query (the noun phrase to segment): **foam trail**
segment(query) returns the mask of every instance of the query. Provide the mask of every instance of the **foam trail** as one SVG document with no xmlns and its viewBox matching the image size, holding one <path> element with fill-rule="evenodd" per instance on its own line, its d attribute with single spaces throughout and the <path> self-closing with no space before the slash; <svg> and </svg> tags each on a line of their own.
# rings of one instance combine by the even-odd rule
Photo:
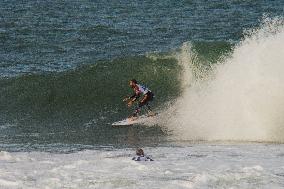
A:
<svg viewBox="0 0 284 189">
<path fill-rule="evenodd" d="M 164 123 L 170 131 L 171 130 L 176 138 L 190 140 L 235 140 L 258 141 L 284 141 L 284 44 L 284 28 L 283 19 L 278 18 L 276 19 L 265 19 L 261 27 L 250 32 L 240 44 L 236 46 L 231 56 L 215 67 L 213 73 L 204 81 L 195 81 L 193 77 L 195 71 L 192 62 L 193 53 L 190 53 L 190 45 L 184 45 L 178 58 L 180 64 L 185 67 L 183 82 L 185 87 L 182 94 L 172 108 L 165 112 L 166 116 L 173 115 Z"/>
</svg>

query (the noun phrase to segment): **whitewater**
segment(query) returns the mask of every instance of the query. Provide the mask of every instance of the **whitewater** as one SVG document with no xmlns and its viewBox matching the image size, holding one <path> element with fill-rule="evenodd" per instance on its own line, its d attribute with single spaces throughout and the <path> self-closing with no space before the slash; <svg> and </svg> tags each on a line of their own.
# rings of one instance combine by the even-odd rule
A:
<svg viewBox="0 0 284 189">
<path fill-rule="evenodd" d="M 190 43 L 186 43 L 181 47 L 181 51 L 177 55 L 179 62 L 184 68 L 182 76 L 183 92 L 174 105 L 164 112 L 163 122 L 171 130 L 178 139 L 191 140 L 207 140 L 211 141 L 218 140 L 283 142 L 284 140 L 284 120 L 283 116 L 284 110 L 284 76 L 283 72 L 284 68 L 284 34 L 283 19 L 279 18 L 272 19 L 266 18 L 259 28 L 247 32 L 243 40 L 234 47 L 232 54 L 222 58 L 217 64 L 213 65 L 209 73 L 198 67 L 193 62 L 195 56 L 191 49 Z"/>
<path fill-rule="evenodd" d="M 135 151 L 132 149 L 121 149 L 89 150 L 73 153 L 61 154 L 41 152 L 0 152 L 0 184 L 1 188 L 25 188 L 29 189 L 36 188 L 40 189 L 71 188 L 150 188 L 241 188 L 283 188 L 284 184 L 284 146 L 271 144 L 194 144 L 190 145 L 186 144 L 162 146 L 154 148 L 145 148 L 144 151 L 153 157 L 154 162 L 136 162 L 131 160 Z"/>
</svg>

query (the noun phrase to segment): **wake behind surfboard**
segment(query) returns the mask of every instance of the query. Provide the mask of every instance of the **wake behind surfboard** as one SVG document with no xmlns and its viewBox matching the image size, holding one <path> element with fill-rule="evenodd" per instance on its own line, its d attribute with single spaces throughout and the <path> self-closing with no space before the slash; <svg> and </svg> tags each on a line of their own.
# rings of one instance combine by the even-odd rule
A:
<svg viewBox="0 0 284 189">
<path fill-rule="evenodd" d="M 141 124 L 145 123 L 154 119 L 154 117 L 158 114 L 156 114 L 152 116 L 144 115 L 139 116 L 138 118 L 133 120 L 132 118 L 127 118 L 123 120 L 115 122 L 110 125 L 115 126 L 130 126 L 136 124 Z"/>
</svg>

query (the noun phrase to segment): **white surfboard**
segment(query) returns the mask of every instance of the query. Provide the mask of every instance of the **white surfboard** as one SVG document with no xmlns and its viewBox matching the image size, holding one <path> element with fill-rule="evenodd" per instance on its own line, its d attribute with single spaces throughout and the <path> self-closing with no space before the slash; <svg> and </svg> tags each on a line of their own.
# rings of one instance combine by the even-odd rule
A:
<svg viewBox="0 0 284 189">
<path fill-rule="evenodd" d="M 136 124 L 141 124 L 146 122 L 150 120 L 150 119 L 154 119 L 152 118 L 156 116 L 154 115 L 155 116 L 142 115 L 140 116 L 136 119 L 127 118 L 123 120 L 112 123 L 112 126 L 130 126 Z"/>
</svg>

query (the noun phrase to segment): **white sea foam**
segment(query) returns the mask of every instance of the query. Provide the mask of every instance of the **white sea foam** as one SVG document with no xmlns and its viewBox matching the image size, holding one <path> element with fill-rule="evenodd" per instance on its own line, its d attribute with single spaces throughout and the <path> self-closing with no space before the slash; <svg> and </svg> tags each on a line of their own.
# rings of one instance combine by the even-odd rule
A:
<svg viewBox="0 0 284 189">
<path fill-rule="evenodd" d="M 248 144 L 244 145 L 240 144 L 236 145 L 196 144 L 190 147 L 179 146 L 148 148 L 143 149 L 146 153 L 152 156 L 155 161 L 151 162 L 138 162 L 130 160 L 134 156 L 135 150 L 128 149 L 118 150 L 90 150 L 67 154 L 59 154 L 39 152 L 5 152 L 12 158 L 16 160 L 13 162 L 3 160 L 0 162 L 0 188 L 21 188 L 28 189 L 35 188 L 39 189 L 80 188 L 174 188 L 284 188 L 284 168 L 278 165 L 284 165 L 283 153 L 284 155 L 284 145 Z"/>
<path fill-rule="evenodd" d="M 284 141 L 284 51 L 284 21 L 280 18 L 274 19 L 265 19 L 262 25 L 257 29 L 247 32 L 249 34 L 234 49 L 232 55 L 219 63 L 207 77 L 201 81 L 195 78 L 196 71 L 192 62 L 192 58 L 195 54 L 191 50 L 190 44 L 184 44 L 177 58 L 180 64 L 184 67 L 184 71 L 182 81 L 184 90 L 182 94 L 171 108 L 164 112 L 163 124 L 173 131 L 175 137 L 180 139 L 193 140 L 197 139 L 202 140 L 238 140 L 261 141 Z"/>
</svg>

